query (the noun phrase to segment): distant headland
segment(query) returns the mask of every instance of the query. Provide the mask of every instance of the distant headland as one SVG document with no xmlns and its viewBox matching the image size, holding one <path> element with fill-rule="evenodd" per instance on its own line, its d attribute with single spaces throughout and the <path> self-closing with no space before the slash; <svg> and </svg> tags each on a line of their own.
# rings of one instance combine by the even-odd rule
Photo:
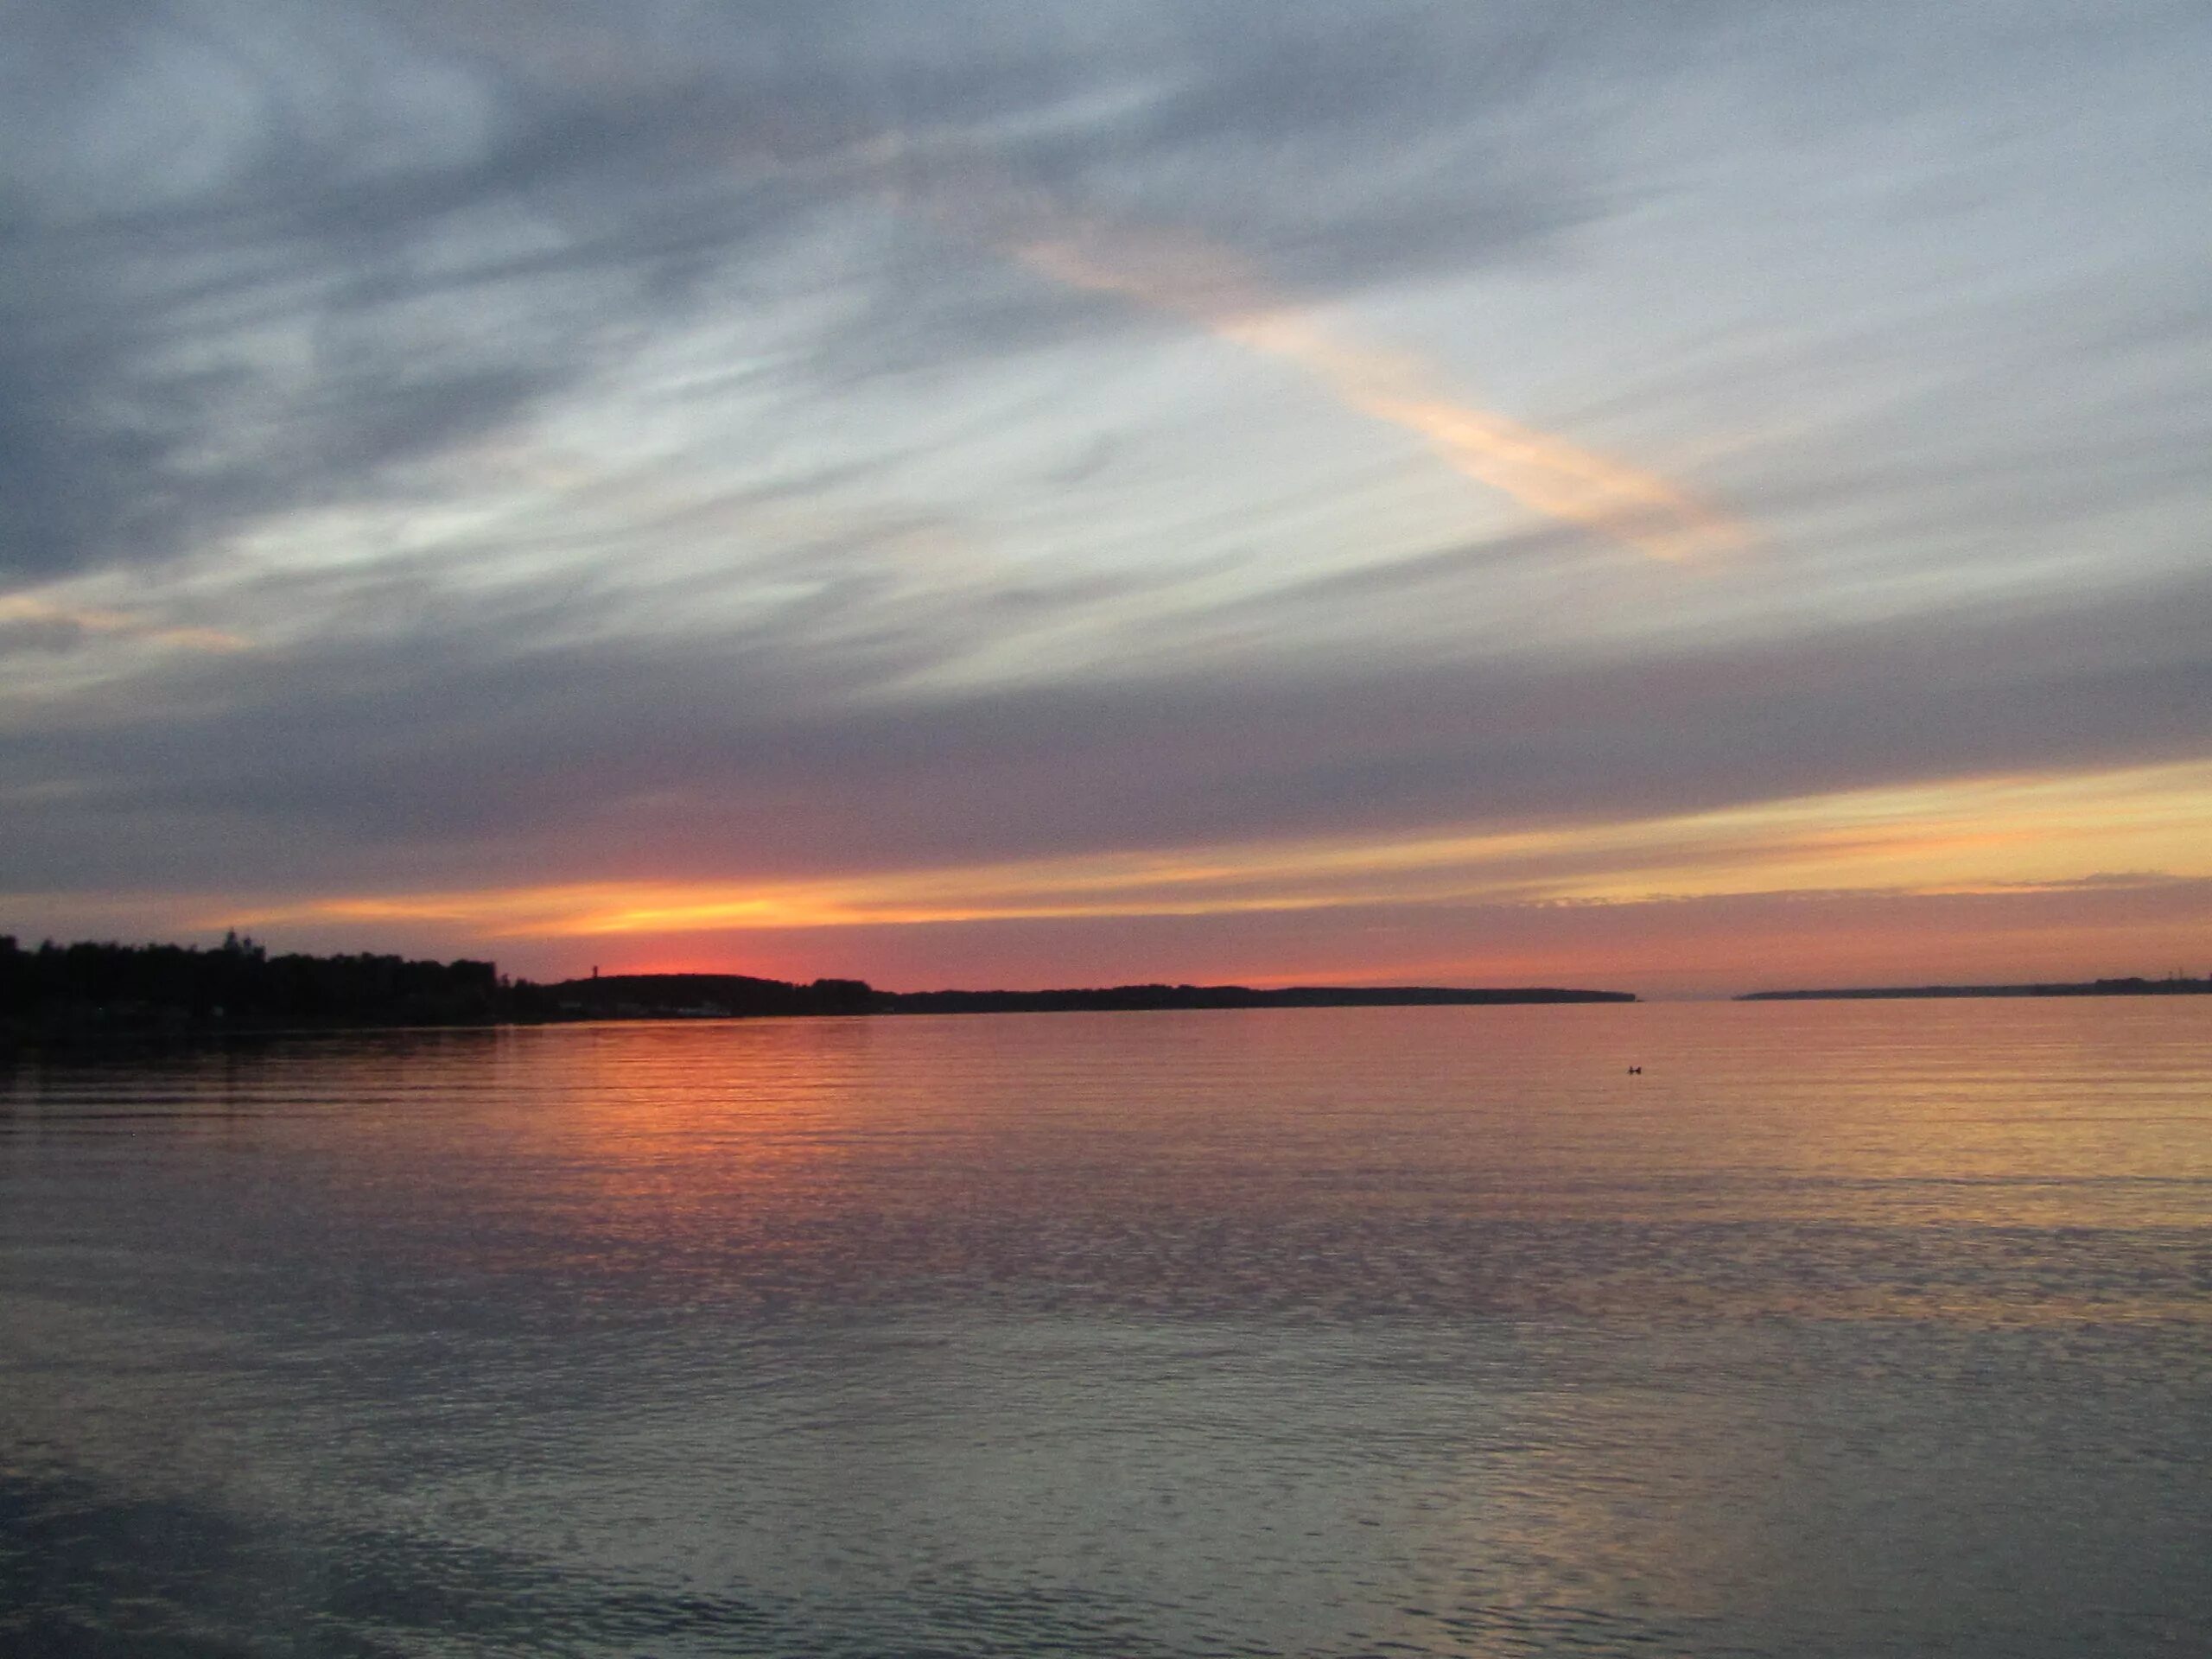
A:
<svg viewBox="0 0 2212 1659">
<path fill-rule="evenodd" d="M 414 961 L 394 956 L 270 956 L 262 945 L 233 934 L 219 947 L 83 943 L 20 948 L 13 937 L 0 936 L 0 1043 L 85 1043 L 105 1039 L 391 1027 L 543 1024 L 599 1020 L 1468 1005 L 1635 1002 L 1632 993 L 1548 988 L 1330 987 L 1272 988 L 1147 984 L 1088 988 L 889 992 L 855 979 L 821 978 L 806 983 L 723 974 L 611 975 L 542 984 L 501 976 L 491 961 Z"/>
<path fill-rule="evenodd" d="M 2056 997 L 2194 995 L 2212 994 L 2212 978 L 2190 978 L 2177 976 L 2159 979 L 2139 977 L 2108 978 L 2081 982 L 2048 982 L 1986 985 L 1935 985 L 1908 987 L 1810 989 L 1754 992 L 1735 999 L 1743 1001 L 1834 1000 Z"/>
<path fill-rule="evenodd" d="M 1635 1001 L 1634 994 L 1552 988 L 1471 988 L 1431 987 L 1293 987 L 1257 988 L 1235 985 L 1135 984 L 1103 988 L 1031 990 L 942 990 L 902 993 L 878 990 L 857 980 L 818 980 L 807 986 L 732 975 L 649 975 L 575 979 L 544 988 L 563 1013 L 595 1018 L 826 1013 L 938 1014 L 1123 1011 Z"/>
</svg>

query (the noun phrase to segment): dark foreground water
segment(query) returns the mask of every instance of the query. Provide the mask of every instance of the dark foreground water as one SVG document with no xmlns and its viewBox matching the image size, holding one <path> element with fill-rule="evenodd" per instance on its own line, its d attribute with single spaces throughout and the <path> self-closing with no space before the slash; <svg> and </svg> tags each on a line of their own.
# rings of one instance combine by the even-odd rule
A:
<svg viewBox="0 0 2212 1659">
<path fill-rule="evenodd" d="M 296 1040 L 251 1050 L 0 1071 L 0 1653 L 31 1655 L 1332 1654 L 2200 1655 L 2212 1635 L 2212 1000 L 1305 1011 L 638 1026 Z"/>
</svg>

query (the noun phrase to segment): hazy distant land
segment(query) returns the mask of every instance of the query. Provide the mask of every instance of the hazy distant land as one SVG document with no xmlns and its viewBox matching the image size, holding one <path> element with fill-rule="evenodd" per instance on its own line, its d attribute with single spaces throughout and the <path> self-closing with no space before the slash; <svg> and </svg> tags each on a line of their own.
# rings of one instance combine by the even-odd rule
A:
<svg viewBox="0 0 2212 1659">
<path fill-rule="evenodd" d="M 2212 994 L 2212 978 L 2172 977 L 2152 979 L 2136 977 L 2100 979 L 2092 982 L 1780 990 L 1751 993 L 1735 999 L 1741 1001 L 1990 997 L 2060 997 Z"/>
<path fill-rule="evenodd" d="M 1635 1001 L 1631 993 L 1550 988 L 1471 988 L 1430 987 L 1296 987 L 1257 988 L 1235 985 L 1144 984 L 1033 990 L 938 990 L 906 993 L 877 990 L 859 981 L 819 980 L 808 986 L 736 976 L 647 974 L 573 980 L 544 988 L 563 1013 L 599 1017 L 644 1017 L 788 1013 L 935 1014 L 1452 1005 Z"/>
<path fill-rule="evenodd" d="M 539 1024 L 587 1020 L 1600 1002 L 1634 1002 L 1632 993 L 1551 988 L 1332 987 L 1257 988 L 1154 984 L 1037 990 L 884 991 L 855 979 L 821 978 L 808 983 L 721 974 L 613 975 L 542 984 L 502 976 L 491 961 L 414 961 L 394 956 L 270 956 L 263 945 L 233 936 L 219 947 L 84 943 L 20 949 L 13 937 L 0 936 L 0 1042 L 92 1042 L 110 1037 L 387 1027 Z"/>
</svg>

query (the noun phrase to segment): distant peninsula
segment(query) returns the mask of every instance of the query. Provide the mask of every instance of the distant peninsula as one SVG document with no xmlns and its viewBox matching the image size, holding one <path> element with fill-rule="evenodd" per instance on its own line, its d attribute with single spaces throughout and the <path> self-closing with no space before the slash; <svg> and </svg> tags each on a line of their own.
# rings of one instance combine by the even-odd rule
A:
<svg viewBox="0 0 2212 1659">
<path fill-rule="evenodd" d="M 1752 992 L 1736 998 L 1740 1001 L 1967 998 L 2068 997 L 2212 995 L 2212 978 L 2171 977 L 2152 979 L 2137 976 L 2074 982 L 2047 982 L 1986 985 L 1935 985 L 1907 987 L 1809 989 Z"/>
<path fill-rule="evenodd" d="M 415 961 L 391 955 L 270 956 L 264 946 L 232 934 L 220 947 L 48 942 L 30 950 L 0 934 L 0 1046 L 99 1044 L 101 1040 L 325 1029 L 543 1024 L 580 1020 L 1354 1007 L 1635 1002 L 1633 994 L 1551 988 L 1329 987 L 1258 988 L 1155 984 L 1038 990 L 883 991 L 857 979 L 821 978 L 806 983 L 727 974 L 610 975 L 542 984 L 501 976 L 491 961 Z"/>
<path fill-rule="evenodd" d="M 1488 988 L 1312 986 L 1258 988 L 1235 985 L 1135 984 L 1103 988 L 1030 990 L 938 990 L 902 993 L 878 990 L 857 980 L 818 980 L 807 984 L 724 975 L 632 975 L 567 981 L 542 988 L 562 1014 L 597 1018 L 817 1014 L 880 1014 L 1127 1011 L 1611 1002 L 1635 1002 L 1631 993 L 1546 988 Z"/>
</svg>

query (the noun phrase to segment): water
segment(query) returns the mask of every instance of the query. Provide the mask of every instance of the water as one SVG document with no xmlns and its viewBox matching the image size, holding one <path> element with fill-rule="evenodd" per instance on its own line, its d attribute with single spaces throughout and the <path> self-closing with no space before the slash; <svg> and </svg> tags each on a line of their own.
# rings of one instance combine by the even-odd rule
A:
<svg viewBox="0 0 2212 1659">
<path fill-rule="evenodd" d="M 1309 1011 L 686 1024 L 310 1039 L 222 1052 L 0 1071 L 0 1652 L 31 1655 L 1964 1654 L 2197 1654 L 2212 1645 L 2212 1001 L 2133 1001 Z"/>
</svg>

